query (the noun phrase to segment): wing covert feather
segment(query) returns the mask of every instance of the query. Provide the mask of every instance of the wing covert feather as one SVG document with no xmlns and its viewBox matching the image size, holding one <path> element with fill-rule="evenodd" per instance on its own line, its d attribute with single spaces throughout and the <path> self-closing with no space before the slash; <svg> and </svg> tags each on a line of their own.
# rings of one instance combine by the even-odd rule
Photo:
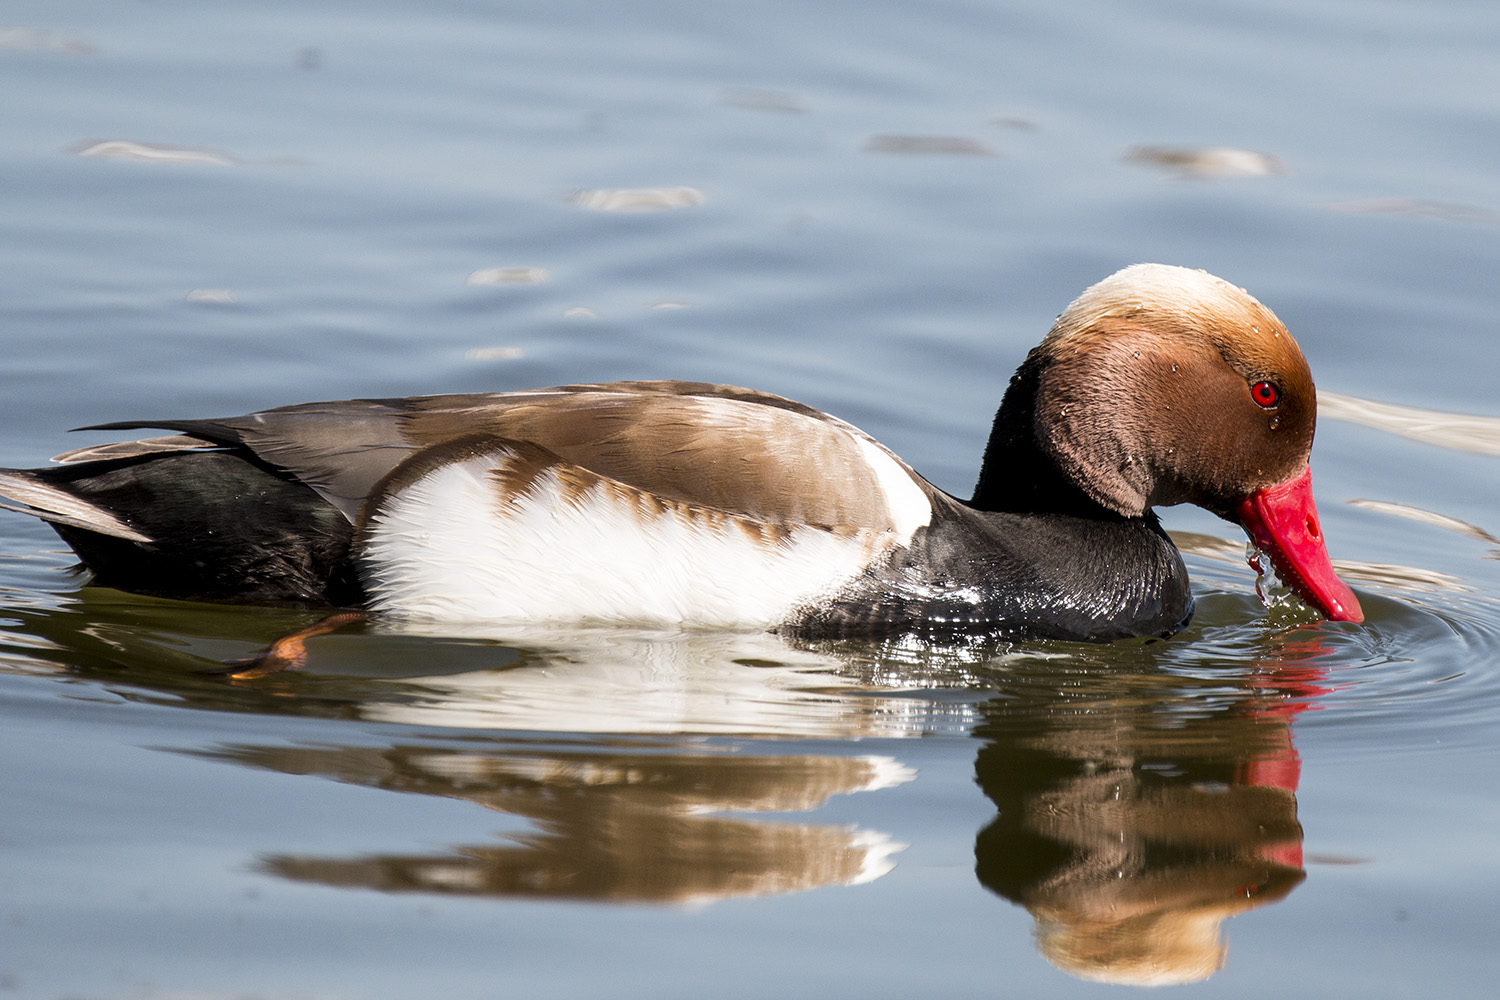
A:
<svg viewBox="0 0 1500 1000">
<path fill-rule="evenodd" d="M 893 475 L 919 490 L 931 489 L 897 458 L 853 426 L 785 398 L 730 386 L 676 382 L 635 382 L 569 386 L 491 394 L 464 394 L 301 404 L 231 418 L 114 423 L 89 429 L 163 428 L 217 445 L 245 447 L 270 464 L 297 476 L 355 522 L 379 485 L 412 456 L 478 435 L 540 445 L 573 465 L 666 499 L 744 515 L 772 524 L 803 524 L 885 531 L 896 525 L 888 493 Z M 872 455 L 887 457 L 893 465 L 882 472 L 872 468 Z M 160 451 L 191 446 L 177 439 L 160 439 Z"/>
</svg>

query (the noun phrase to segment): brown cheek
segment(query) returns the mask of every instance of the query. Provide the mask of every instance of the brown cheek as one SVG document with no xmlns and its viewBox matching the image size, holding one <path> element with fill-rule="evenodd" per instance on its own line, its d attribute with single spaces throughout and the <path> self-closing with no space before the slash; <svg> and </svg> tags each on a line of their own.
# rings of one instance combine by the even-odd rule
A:
<svg viewBox="0 0 1500 1000">
<path fill-rule="evenodd" d="M 1162 465 L 1163 479 L 1177 485 L 1169 488 L 1170 502 L 1192 501 L 1219 508 L 1258 488 L 1285 480 L 1304 464 L 1310 439 L 1300 408 L 1287 402 L 1268 410 L 1253 403 L 1245 378 L 1219 364 L 1182 364 L 1161 381 L 1151 407 L 1156 416 L 1151 434 L 1157 459 Z"/>
<path fill-rule="evenodd" d="M 1312 424 L 1306 409 L 1293 394 L 1285 394 L 1280 405 L 1267 409 L 1256 405 L 1246 388 L 1242 397 L 1232 405 L 1220 407 L 1218 420 L 1221 445 L 1222 487 L 1229 497 L 1247 494 L 1256 489 L 1285 481 L 1306 465 L 1312 437 Z"/>
<path fill-rule="evenodd" d="M 1159 380 L 1153 408 L 1155 428 L 1158 445 L 1205 460 L 1223 456 L 1227 450 L 1238 447 L 1237 438 L 1243 436 L 1248 416 L 1239 405 L 1239 395 L 1244 393 L 1239 377 L 1221 366 L 1194 362 L 1171 365 L 1169 376 Z M 1246 393 L 1244 403 L 1253 406 Z"/>
<path fill-rule="evenodd" d="M 1307 462 L 1313 438 L 1314 420 L 1310 408 L 1304 405 L 1299 397 L 1288 392 L 1279 406 L 1261 414 L 1261 448 L 1257 450 L 1257 458 L 1274 478 L 1272 482 L 1280 482 L 1299 471 Z"/>
</svg>

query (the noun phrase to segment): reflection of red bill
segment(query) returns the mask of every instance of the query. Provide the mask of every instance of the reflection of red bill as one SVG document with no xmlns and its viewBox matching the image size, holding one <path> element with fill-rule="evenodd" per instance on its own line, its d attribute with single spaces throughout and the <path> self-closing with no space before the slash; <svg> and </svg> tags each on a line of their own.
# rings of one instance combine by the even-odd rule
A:
<svg viewBox="0 0 1500 1000">
<path fill-rule="evenodd" d="M 1236 771 L 1236 782 L 1248 785 L 1283 789 L 1295 795 L 1300 778 L 1300 757 L 1291 745 L 1289 728 L 1282 727 L 1281 731 L 1286 737 L 1287 744 L 1280 754 L 1273 752 L 1266 757 L 1251 760 L 1242 764 Z M 1300 870 L 1304 867 L 1303 846 L 1300 830 L 1295 834 L 1276 841 L 1257 844 L 1254 850 L 1256 856 L 1275 863 Z"/>
<path fill-rule="evenodd" d="M 1310 468 L 1305 467 L 1299 474 L 1282 483 L 1259 490 L 1240 503 L 1236 510 L 1240 522 L 1257 548 L 1269 554 L 1276 570 L 1294 593 L 1331 620 L 1357 622 L 1363 621 L 1363 613 L 1353 592 L 1334 572 L 1323 538 L 1312 493 Z"/>
</svg>

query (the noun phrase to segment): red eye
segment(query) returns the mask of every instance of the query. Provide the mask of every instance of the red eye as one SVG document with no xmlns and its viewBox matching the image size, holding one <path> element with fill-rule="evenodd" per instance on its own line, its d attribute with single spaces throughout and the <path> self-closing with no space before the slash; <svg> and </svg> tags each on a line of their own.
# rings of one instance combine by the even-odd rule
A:
<svg viewBox="0 0 1500 1000">
<path fill-rule="evenodd" d="M 1267 381 L 1260 381 L 1251 386 L 1251 396 L 1255 403 L 1264 408 L 1270 408 L 1276 405 L 1280 399 L 1280 390 L 1273 384 Z"/>
</svg>

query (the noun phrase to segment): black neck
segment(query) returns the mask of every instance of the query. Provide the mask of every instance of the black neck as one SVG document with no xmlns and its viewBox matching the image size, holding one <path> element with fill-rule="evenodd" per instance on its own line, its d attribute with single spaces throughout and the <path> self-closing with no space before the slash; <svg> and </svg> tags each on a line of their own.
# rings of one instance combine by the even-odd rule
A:
<svg viewBox="0 0 1500 1000">
<path fill-rule="evenodd" d="M 1043 364 L 1033 352 L 1013 377 L 996 416 L 984 455 L 980 474 L 970 506 L 980 510 L 1022 513 L 1058 513 L 1090 518 L 1117 520 L 1120 516 L 1105 508 L 1085 493 L 1058 465 L 1037 439 L 1035 427 L 1036 398 Z"/>
</svg>

